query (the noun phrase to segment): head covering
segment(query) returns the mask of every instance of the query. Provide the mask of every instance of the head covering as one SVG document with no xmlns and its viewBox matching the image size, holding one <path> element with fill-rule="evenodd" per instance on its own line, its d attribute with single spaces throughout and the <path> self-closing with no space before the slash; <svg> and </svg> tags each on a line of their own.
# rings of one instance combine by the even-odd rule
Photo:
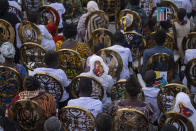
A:
<svg viewBox="0 0 196 131">
<path fill-rule="evenodd" d="M 133 21 L 133 15 L 131 14 L 126 14 L 126 16 L 124 16 L 120 19 L 120 23 L 124 29 L 125 32 L 126 30 L 126 29 L 132 25 Z"/>
<path fill-rule="evenodd" d="M 196 111 L 193 106 L 190 100 L 190 97 L 185 93 L 181 92 L 179 93 L 178 93 L 176 97 L 176 101 L 173 111 L 183 114 L 185 116 L 190 120 L 191 120 L 194 127 L 196 130 L 196 121 L 195 123 L 196 115 Z"/>
<path fill-rule="evenodd" d="M 96 2 L 94 1 L 89 1 L 87 5 L 87 10 L 89 13 L 99 10 L 99 8 Z"/>
<path fill-rule="evenodd" d="M 6 42 L 2 44 L 0 48 L 0 63 L 4 63 L 5 62 L 5 58 L 14 58 L 15 56 L 15 50 L 14 45 L 9 42 Z"/>
<path fill-rule="evenodd" d="M 45 121 L 44 126 L 45 131 L 60 131 L 61 129 L 61 122 L 56 118 L 58 117 L 53 116 L 49 118 Z"/>
<path fill-rule="evenodd" d="M 56 24 L 52 21 L 50 22 L 46 25 L 46 27 L 52 36 L 55 36 L 56 34 L 57 28 Z"/>
</svg>

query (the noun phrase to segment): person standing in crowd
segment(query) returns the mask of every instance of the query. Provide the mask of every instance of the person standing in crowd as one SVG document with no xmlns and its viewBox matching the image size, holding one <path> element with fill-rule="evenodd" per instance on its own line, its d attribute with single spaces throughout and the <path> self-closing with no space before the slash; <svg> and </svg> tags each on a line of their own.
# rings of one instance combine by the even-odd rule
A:
<svg viewBox="0 0 196 131">
<path fill-rule="evenodd" d="M 70 106 L 79 106 L 88 110 L 92 113 L 94 117 L 98 116 L 96 115 L 102 112 L 103 108 L 102 102 L 98 99 L 95 99 L 91 97 L 92 89 L 92 80 L 87 78 L 81 78 L 79 82 L 79 98 L 75 99 L 73 99 L 69 100 L 67 105 Z"/>
<path fill-rule="evenodd" d="M 189 20 L 185 20 L 186 12 L 186 10 L 182 8 L 180 8 L 179 10 L 178 8 L 178 13 L 177 18 L 178 16 L 178 21 L 176 22 L 174 22 L 174 37 L 177 43 L 178 54 L 179 54 L 183 61 L 184 57 L 184 54 L 182 42 L 183 39 L 186 34 L 190 33 L 191 27 L 190 21 Z"/>
</svg>

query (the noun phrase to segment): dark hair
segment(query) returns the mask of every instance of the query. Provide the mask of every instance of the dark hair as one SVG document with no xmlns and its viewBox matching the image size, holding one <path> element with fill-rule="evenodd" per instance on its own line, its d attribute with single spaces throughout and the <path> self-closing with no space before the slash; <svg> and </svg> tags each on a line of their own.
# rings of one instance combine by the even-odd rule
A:
<svg viewBox="0 0 196 131">
<path fill-rule="evenodd" d="M 166 38 L 166 34 L 165 30 L 161 29 L 162 30 L 159 30 L 155 33 L 154 38 L 157 45 L 161 45 L 161 47 L 164 43 Z"/>
<path fill-rule="evenodd" d="M 29 76 L 25 78 L 27 79 L 24 80 L 24 88 L 25 88 L 29 91 L 34 91 L 40 89 L 41 84 L 40 84 L 39 80 L 38 80 L 33 76 Z"/>
<path fill-rule="evenodd" d="M 176 127 L 173 125 L 164 125 L 161 129 L 160 131 L 178 131 Z"/>
<path fill-rule="evenodd" d="M 136 77 L 137 76 L 131 75 L 129 79 L 127 80 L 126 85 L 126 89 L 127 93 L 131 96 L 137 96 L 140 92 L 141 87 Z"/>
<path fill-rule="evenodd" d="M 63 34 L 66 39 L 75 39 L 77 32 L 77 26 L 76 25 L 72 23 L 73 24 L 66 24 L 64 25 Z"/>
<path fill-rule="evenodd" d="M 154 71 L 153 70 L 149 70 L 145 72 L 144 79 L 145 82 L 147 87 L 149 87 L 153 85 L 156 79 L 156 75 Z"/>
<path fill-rule="evenodd" d="M 130 4 L 133 5 L 139 5 L 140 1 L 141 0 L 129 0 Z"/>
<path fill-rule="evenodd" d="M 9 9 L 9 5 L 8 0 L 1 0 L 0 7 L 0 14 L 1 16 L 5 15 L 8 11 Z"/>
<path fill-rule="evenodd" d="M 116 33 L 115 31 L 114 38 L 114 42 L 115 44 L 119 44 L 123 46 L 125 45 L 125 37 L 123 33 L 119 31 L 117 31 Z"/>
<path fill-rule="evenodd" d="M 97 52 L 104 48 L 104 44 L 102 43 L 96 43 L 94 46 L 94 54 L 95 54 L 99 53 Z"/>
<path fill-rule="evenodd" d="M 105 113 L 99 113 L 97 116 L 95 122 L 96 120 L 96 131 L 111 131 L 112 129 L 112 117 L 109 115 Z"/>
<path fill-rule="evenodd" d="M 27 12 L 27 17 L 28 21 L 29 21 L 35 24 L 40 24 L 40 20 L 41 14 L 40 16 L 40 11 L 35 11 L 33 12 Z"/>
<path fill-rule="evenodd" d="M 17 131 L 18 129 L 17 124 L 13 121 L 9 119 L 6 117 L 5 118 L 5 113 L 6 107 L 0 106 L 0 118 L 1 116 L 0 123 L 0 127 L 2 127 L 4 131 Z"/>
<path fill-rule="evenodd" d="M 59 56 L 58 52 L 53 51 L 51 50 L 50 52 L 49 50 L 46 54 L 44 58 L 44 63 L 45 61 L 46 66 L 51 67 L 53 67 L 58 66 L 59 62 Z"/>
<path fill-rule="evenodd" d="M 186 10 L 183 8 L 179 8 L 178 11 L 178 15 L 177 13 L 178 18 L 180 21 L 183 20 L 186 15 Z"/>
<path fill-rule="evenodd" d="M 172 27 L 171 22 L 172 21 L 168 20 L 166 21 L 162 21 L 160 22 L 160 26 L 167 31 L 168 31 L 169 28 Z"/>
<path fill-rule="evenodd" d="M 80 93 L 90 96 L 92 92 L 92 80 L 86 77 L 82 77 L 81 79 L 80 77 L 79 85 L 79 89 Z"/>
</svg>

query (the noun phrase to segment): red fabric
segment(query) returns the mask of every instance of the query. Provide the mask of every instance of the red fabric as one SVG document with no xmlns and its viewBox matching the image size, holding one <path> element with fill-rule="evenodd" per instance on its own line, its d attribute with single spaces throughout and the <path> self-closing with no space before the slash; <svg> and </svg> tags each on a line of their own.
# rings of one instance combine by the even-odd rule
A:
<svg viewBox="0 0 196 131">
<path fill-rule="evenodd" d="M 60 36 L 53 36 L 53 39 L 55 43 L 58 41 L 64 41 L 64 39 L 65 41 L 64 36 L 58 35 Z"/>
<path fill-rule="evenodd" d="M 46 27 L 52 36 L 55 36 L 56 35 L 57 27 L 55 23 L 53 22 L 49 22 L 46 26 Z"/>
</svg>

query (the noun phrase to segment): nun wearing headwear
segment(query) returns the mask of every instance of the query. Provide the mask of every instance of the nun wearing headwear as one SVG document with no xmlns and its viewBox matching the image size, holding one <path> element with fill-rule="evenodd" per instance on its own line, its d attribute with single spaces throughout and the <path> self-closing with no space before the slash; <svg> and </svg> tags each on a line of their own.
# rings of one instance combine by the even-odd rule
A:
<svg viewBox="0 0 196 131">
<path fill-rule="evenodd" d="M 80 17 L 77 28 L 77 35 L 76 40 L 82 42 L 86 41 L 85 40 L 85 38 L 84 40 L 86 32 L 85 23 L 86 19 L 89 13 L 91 13 L 99 10 L 97 3 L 94 1 L 89 1 L 87 5 L 87 13 L 84 14 Z"/>
<path fill-rule="evenodd" d="M 16 53 L 14 46 L 14 45 L 9 42 L 7 42 L 3 43 L 0 47 L 0 65 L 11 67 L 15 69 L 17 71 L 18 71 L 22 79 L 24 79 L 27 75 L 26 69 L 25 69 L 23 65 L 18 64 L 14 63 L 15 51 Z"/>
<path fill-rule="evenodd" d="M 180 113 L 189 119 L 192 123 L 194 127 L 194 131 L 196 131 L 196 111 L 191 102 L 190 98 L 186 93 L 182 92 L 178 93 L 176 97 L 176 101 L 175 105 L 173 109 L 173 111 Z"/>
<path fill-rule="evenodd" d="M 111 88 L 114 83 L 114 82 L 111 76 L 109 74 L 108 76 L 109 69 L 110 68 L 106 65 L 101 57 L 96 55 L 92 55 L 90 58 L 89 63 L 90 67 L 90 71 L 85 73 L 80 74 L 83 75 L 85 75 L 90 76 L 96 79 L 100 82 L 104 89 L 104 95 L 102 100 L 103 106 L 103 110 L 105 110 L 106 111 L 108 107 L 111 103 L 111 98 L 106 95 L 111 93 L 110 92 Z"/>
</svg>

